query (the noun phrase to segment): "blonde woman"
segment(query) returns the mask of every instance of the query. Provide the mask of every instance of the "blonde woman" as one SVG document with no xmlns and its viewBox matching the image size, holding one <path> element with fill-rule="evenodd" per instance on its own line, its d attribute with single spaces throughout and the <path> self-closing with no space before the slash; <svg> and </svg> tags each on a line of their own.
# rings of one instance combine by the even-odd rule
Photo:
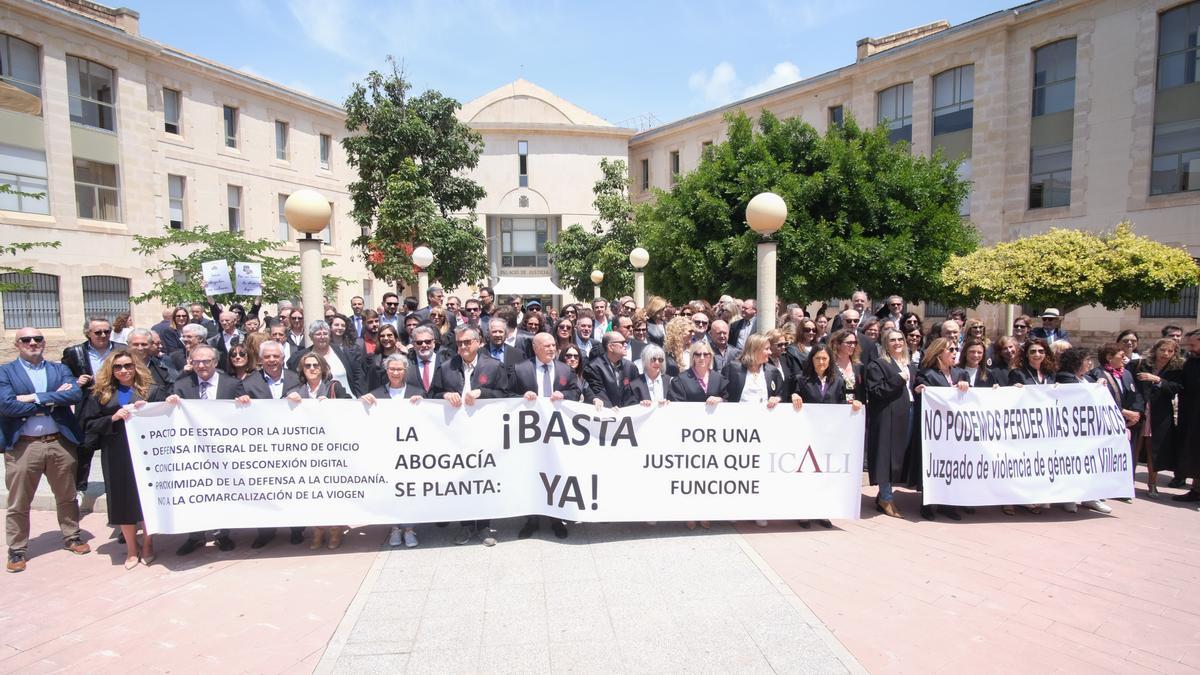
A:
<svg viewBox="0 0 1200 675">
<path fill-rule="evenodd" d="M 125 427 L 134 410 L 141 408 L 148 401 L 162 399 L 161 393 L 153 386 L 153 378 L 144 365 L 124 348 L 113 352 L 104 362 L 96 377 L 92 395 L 85 401 L 80 415 L 87 446 L 100 450 L 108 507 L 108 520 L 121 529 L 127 548 L 125 569 L 130 570 L 140 562 L 149 566 L 155 559 L 152 537 L 147 531 L 139 550 L 136 533 L 143 519 L 136 479 L 134 473 Z"/>
<path fill-rule="evenodd" d="M 912 444 L 914 388 L 917 380 L 916 366 L 909 362 L 909 352 L 904 335 L 895 329 L 881 334 L 882 348 L 880 357 L 871 361 L 864 370 L 867 387 L 867 447 L 870 482 L 880 487 L 876 502 L 877 510 L 891 517 L 902 518 L 893 501 L 892 483 L 907 485 L 919 483 L 920 477 L 911 475 L 917 463 Z"/>
<path fill-rule="evenodd" d="M 666 373 L 673 377 L 690 367 L 690 355 L 688 351 L 692 341 L 691 337 L 693 332 L 694 326 L 690 316 L 685 317 L 681 314 L 668 322 L 664 330 L 664 350 L 667 355 Z"/>
</svg>

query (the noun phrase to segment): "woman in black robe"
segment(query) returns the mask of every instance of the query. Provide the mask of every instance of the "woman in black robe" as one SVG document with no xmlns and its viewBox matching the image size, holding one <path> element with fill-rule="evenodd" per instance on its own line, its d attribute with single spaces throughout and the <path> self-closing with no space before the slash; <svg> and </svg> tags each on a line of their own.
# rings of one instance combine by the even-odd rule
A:
<svg viewBox="0 0 1200 675">
<path fill-rule="evenodd" d="M 876 501 L 877 510 L 889 516 L 900 518 L 902 514 L 894 507 L 892 485 L 896 483 L 907 486 L 919 484 L 920 477 L 907 474 L 906 467 L 913 467 L 917 463 L 909 456 L 915 452 L 912 442 L 914 388 L 916 384 L 916 367 L 908 361 L 908 348 L 903 334 L 893 329 L 881 334 L 882 350 L 880 357 L 871 361 L 864 370 L 867 389 L 867 443 L 869 476 L 871 484 L 880 486 Z"/>
<path fill-rule="evenodd" d="M 124 348 L 112 352 L 97 373 L 92 395 L 85 400 L 80 416 L 87 446 L 101 450 L 101 457 L 109 522 L 120 527 L 127 549 L 125 567 L 128 571 L 141 562 L 147 566 L 155 560 L 152 536 L 147 532 L 139 549 L 136 532 L 143 519 L 137 484 L 124 425 L 134 411 L 149 401 L 160 400 L 160 392 L 154 387 L 152 376 L 145 366 Z"/>
<path fill-rule="evenodd" d="M 1175 340 L 1163 337 L 1155 343 L 1147 356 L 1129 363 L 1137 371 L 1134 377 L 1145 401 L 1146 418 L 1141 426 L 1142 431 L 1135 439 L 1134 465 L 1143 451 L 1146 455 L 1148 496 L 1155 499 L 1160 495 L 1157 486 L 1157 472 L 1164 470 L 1176 470 L 1175 449 L 1177 430 L 1174 405 L 1175 398 L 1183 389 L 1183 361 L 1179 356 L 1179 347 Z"/>
</svg>

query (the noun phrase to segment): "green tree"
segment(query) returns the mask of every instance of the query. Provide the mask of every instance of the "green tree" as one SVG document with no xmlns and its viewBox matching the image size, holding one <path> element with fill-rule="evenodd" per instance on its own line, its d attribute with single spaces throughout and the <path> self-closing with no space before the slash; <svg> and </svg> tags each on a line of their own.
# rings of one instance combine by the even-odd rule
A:
<svg viewBox="0 0 1200 675">
<path fill-rule="evenodd" d="M 1186 286 L 1200 285 L 1200 269 L 1185 249 L 1168 246 L 1135 234 L 1131 222 L 1123 221 L 1112 232 L 1096 233 L 1081 230 L 1053 228 L 1044 233 L 979 249 L 965 256 L 954 256 L 946 264 L 943 274 L 949 300 L 968 306 L 975 306 L 982 302 L 1028 304 L 1038 307 L 1057 307 L 1066 312 L 1087 305 L 1101 305 L 1113 311 L 1159 299 L 1174 297 Z"/>
<path fill-rule="evenodd" d="M 593 204 L 598 216 L 587 229 L 575 223 L 562 232 L 557 243 L 547 243 L 547 249 L 559 274 L 559 285 L 568 289 L 578 298 L 591 298 L 594 286 L 590 278 L 591 272 L 599 268 L 606 275 L 601 285 L 601 293 L 610 299 L 633 292 L 633 274 L 628 259 L 629 252 L 638 245 L 636 211 L 628 196 L 629 181 L 626 161 L 601 158 L 600 165 L 602 175 L 592 187 L 595 197 Z"/>
<path fill-rule="evenodd" d="M 147 275 L 158 278 L 150 290 L 130 299 L 136 304 L 156 299 L 166 306 L 194 302 L 206 296 L 202 283 L 201 263 L 224 258 L 231 266 L 238 262 L 260 263 L 262 269 L 263 285 L 262 303 L 271 303 L 300 296 L 299 256 L 279 257 L 268 254 L 282 246 L 283 242 L 260 239 L 256 240 L 246 239 L 242 234 L 222 230 L 210 231 L 204 226 L 188 230 L 171 230 L 159 236 L 134 235 L 136 253 L 154 260 L 146 269 Z M 258 298 L 230 293 L 213 296 L 219 304 L 240 303 L 251 304 Z M 332 296 L 347 279 L 323 275 L 324 294 Z M 333 266 L 333 261 L 322 259 L 323 268 Z"/>
<path fill-rule="evenodd" d="M 643 245 L 651 254 L 646 287 L 677 302 L 693 298 L 715 298 L 724 293 L 744 297 L 755 293 L 757 236 L 745 223 L 745 205 L 757 194 L 768 190 L 781 195 L 788 207 L 788 218 L 775 238 L 778 243 L 778 293 L 787 300 L 803 300 L 847 296 L 858 287 L 876 296 L 897 291 L 914 300 L 940 297 L 942 268 L 950 255 L 973 251 L 978 234 L 957 212 L 969 186 L 956 175 L 956 162 L 911 155 L 907 146 L 890 144 L 883 129 L 861 130 L 851 118 L 822 136 L 798 117 L 782 121 L 764 111 L 756 127 L 742 111 L 727 115 L 728 141 L 708 148 L 696 170 L 681 177 L 669 192 L 657 191 L 655 201 L 638 217 Z"/>
<path fill-rule="evenodd" d="M 356 168 L 359 178 L 348 186 L 353 204 L 352 216 L 364 233 L 353 242 L 363 251 L 366 264 L 376 277 L 392 282 L 416 283 L 416 274 L 411 257 L 413 247 L 424 244 L 434 252 L 435 260 L 429 271 L 431 277 L 450 287 L 479 280 L 487 275 L 486 239 L 476 226 L 474 208 L 487 192 L 465 174 L 477 166 L 483 145 L 481 136 L 457 120 L 458 101 L 431 90 L 416 97 L 409 96 L 410 84 L 390 57 L 391 74 L 373 71 L 357 84 L 346 101 L 346 128 L 353 133 L 342 141 L 351 166 Z"/>
</svg>

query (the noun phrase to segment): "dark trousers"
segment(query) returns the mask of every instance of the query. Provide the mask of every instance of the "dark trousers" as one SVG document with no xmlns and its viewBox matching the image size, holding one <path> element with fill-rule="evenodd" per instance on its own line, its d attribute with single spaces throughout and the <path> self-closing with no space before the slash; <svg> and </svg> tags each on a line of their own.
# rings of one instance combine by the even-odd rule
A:
<svg viewBox="0 0 1200 675">
<path fill-rule="evenodd" d="M 76 491 L 86 491 L 88 487 L 90 471 L 94 455 L 96 450 L 79 446 L 76 451 L 78 458 L 75 475 L 75 481 Z"/>
</svg>

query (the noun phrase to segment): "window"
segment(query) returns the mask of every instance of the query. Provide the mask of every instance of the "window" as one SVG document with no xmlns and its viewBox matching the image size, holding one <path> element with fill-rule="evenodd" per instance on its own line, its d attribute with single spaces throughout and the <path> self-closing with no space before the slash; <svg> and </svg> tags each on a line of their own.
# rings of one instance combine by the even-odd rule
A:
<svg viewBox="0 0 1200 675">
<path fill-rule="evenodd" d="M 333 242 L 334 216 L 336 212 L 334 203 L 329 201 L 330 213 L 330 218 L 326 227 L 322 232 L 322 239 L 324 244 L 332 246 Z"/>
<path fill-rule="evenodd" d="M 644 191 L 648 190 L 650 186 L 650 177 L 649 160 L 647 159 L 640 160 L 641 178 L 641 190 Z"/>
<path fill-rule="evenodd" d="M 163 88 L 163 99 L 164 131 L 173 134 L 180 134 L 180 116 L 181 94 L 179 91 L 168 88 Z"/>
<path fill-rule="evenodd" d="M 184 228 L 185 222 L 185 177 L 176 175 L 168 175 L 169 209 L 169 228 L 176 230 L 180 230 Z"/>
<path fill-rule="evenodd" d="M 830 127 L 842 127 L 844 120 L 844 113 L 842 105 L 838 105 L 828 108 L 828 119 Z"/>
<path fill-rule="evenodd" d="M 68 56 L 66 60 L 67 64 L 70 117 L 72 122 L 86 126 L 115 131 L 114 97 L 115 77 L 114 71 L 106 66 L 73 56 Z"/>
<path fill-rule="evenodd" d="M 84 159 L 74 158 L 75 191 L 78 217 L 116 222 L 120 222 L 119 193 L 117 178 L 117 166 Z"/>
<path fill-rule="evenodd" d="M 275 125 L 276 158 L 280 160 L 288 160 L 288 123 L 276 120 Z"/>
<path fill-rule="evenodd" d="M 946 317 L 948 312 L 948 307 L 941 303 L 933 301 L 925 301 L 925 317 Z"/>
<path fill-rule="evenodd" d="M 548 267 L 548 259 L 545 249 L 548 233 L 548 218 L 501 218 L 501 267 Z"/>
<path fill-rule="evenodd" d="M 130 311 L 129 280 L 121 277 L 105 276 L 83 276 L 82 283 L 84 310 L 84 317 L 102 316 L 107 318 L 111 321 L 120 313 L 126 313 Z"/>
<path fill-rule="evenodd" d="M 48 200 L 47 163 L 44 151 L 35 150 L 0 144 L 0 184 L 6 185 L 16 192 L 6 194 L 0 193 L 0 210 L 14 211 L 26 213 L 49 214 Z M 40 198 L 15 193 L 40 194 Z"/>
<path fill-rule="evenodd" d="M 1193 286 L 1183 289 L 1177 298 L 1161 299 L 1142 305 L 1140 311 L 1141 318 L 1172 318 L 1185 319 L 1190 321 L 1195 319 L 1200 308 L 1198 306 L 1200 298 L 1200 287 Z"/>
<path fill-rule="evenodd" d="M 32 44 L 11 36 L 0 34 L 0 80 L 25 91 L 41 99 L 41 88 L 40 57 L 38 47 Z"/>
<path fill-rule="evenodd" d="M 680 172 L 680 153 L 677 151 L 671 151 L 669 155 L 670 171 L 670 181 L 672 185 L 677 184 Z"/>
<path fill-rule="evenodd" d="M 17 285 L 16 289 L 3 292 L 2 299 L 4 326 L 5 330 L 17 330 L 24 327 L 43 328 L 61 328 L 59 300 L 58 277 L 44 274 L 5 273 L 0 275 L 0 284 L 8 284 Z"/>
<path fill-rule="evenodd" d="M 971 176 L 973 117 L 973 64 L 950 69 L 933 77 L 933 150 L 941 150 L 946 159 L 959 162 L 958 174 L 961 179 L 969 180 Z M 960 206 L 960 215 L 970 215 L 970 196 Z"/>
<path fill-rule="evenodd" d="M 242 220 L 241 216 L 242 200 L 242 187 L 234 185 L 227 185 L 227 217 L 228 227 L 230 232 L 237 233 L 242 231 Z"/>
<path fill-rule="evenodd" d="M 1072 151 L 1074 116 L 1075 64 L 1076 40 L 1072 38 L 1046 45 L 1034 51 L 1033 101 L 1032 105 L 1029 209 L 1066 206 L 1070 205 L 1070 191 L 1072 176 Z"/>
<path fill-rule="evenodd" d="M 1200 2 L 1193 2 L 1160 14 L 1159 21 L 1158 75 L 1155 96 L 1155 118 L 1150 195 L 1200 190 L 1200 106 L 1196 103 L 1200 94 L 1200 79 L 1196 76 L 1200 66 L 1200 47 Z"/>
<path fill-rule="evenodd" d="M 327 134 L 320 134 L 319 139 L 319 158 L 320 168 L 325 169 L 330 169 L 330 162 L 332 142 L 331 136 Z"/>
<path fill-rule="evenodd" d="M 236 148 L 238 145 L 238 109 L 230 106 L 223 106 L 223 111 L 225 142 L 225 146 L 231 148 Z"/>
<path fill-rule="evenodd" d="M 519 140 L 518 143 L 518 159 L 519 181 L 519 187 L 528 187 L 528 141 Z"/>
<path fill-rule="evenodd" d="M 278 194 L 278 216 L 277 237 L 279 241 L 289 241 L 291 237 L 290 227 L 286 219 L 285 210 L 285 204 L 289 195 L 285 194 Z"/>
<path fill-rule="evenodd" d="M 894 143 L 901 141 L 911 142 L 912 114 L 912 83 L 905 83 L 877 92 L 877 123 L 884 125 L 888 130 L 889 139 Z"/>
</svg>

